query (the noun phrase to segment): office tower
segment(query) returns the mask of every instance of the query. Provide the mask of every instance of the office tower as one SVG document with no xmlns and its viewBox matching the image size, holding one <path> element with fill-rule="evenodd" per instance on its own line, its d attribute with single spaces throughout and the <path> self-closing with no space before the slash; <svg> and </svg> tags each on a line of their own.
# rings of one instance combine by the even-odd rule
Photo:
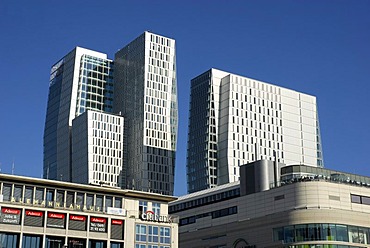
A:
<svg viewBox="0 0 370 248">
<path fill-rule="evenodd" d="M 121 116 L 116 116 L 111 114 L 90 110 L 86 110 L 85 112 L 74 119 L 72 123 L 72 178 L 71 182 L 79 183 L 111 186 L 116 187 L 121 187 L 124 176 L 123 163 L 123 128 L 124 118 Z"/>
<path fill-rule="evenodd" d="M 145 32 L 115 54 L 115 65 L 114 80 L 115 88 L 114 111 L 117 113 L 121 112 L 125 119 L 125 138 L 124 142 L 125 156 L 124 165 L 127 175 L 126 187 L 141 190 L 172 195 L 174 188 L 174 177 L 177 130 L 177 101 L 175 40 L 149 32 Z"/>
<path fill-rule="evenodd" d="M 218 70 L 211 69 L 191 80 L 191 92 L 187 157 L 187 172 L 188 192 L 190 193 L 239 180 L 239 166 L 261 159 L 277 160 L 278 162 L 288 164 L 304 164 L 322 167 L 323 161 L 318 116 L 315 97 L 260 81 Z"/>
<path fill-rule="evenodd" d="M 43 172 L 45 178 L 64 181 L 71 181 L 72 177 L 72 144 L 71 133 L 72 121 L 78 116 L 88 110 L 93 110 L 101 112 L 112 112 L 113 102 L 113 89 L 112 68 L 113 62 L 107 58 L 106 54 L 77 47 L 69 53 L 52 67 L 50 75 L 50 80 L 48 101 L 44 135 L 44 159 Z"/>
</svg>

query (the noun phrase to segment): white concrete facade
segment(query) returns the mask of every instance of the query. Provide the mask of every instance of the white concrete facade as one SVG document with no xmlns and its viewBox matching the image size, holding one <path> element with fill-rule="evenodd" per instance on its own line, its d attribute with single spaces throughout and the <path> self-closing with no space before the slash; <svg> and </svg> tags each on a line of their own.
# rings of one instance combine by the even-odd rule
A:
<svg viewBox="0 0 370 248">
<path fill-rule="evenodd" d="M 239 181 L 183 196 L 169 205 L 169 213 L 179 215 L 179 247 L 228 248 L 248 247 L 252 248 L 267 247 L 283 248 L 322 247 L 336 247 L 345 248 L 370 246 L 370 181 L 369 177 L 328 170 L 310 166 L 295 165 L 289 174 L 295 178 L 280 181 L 278 186 L 259 192 L 243 195 Z M 282 172 L 289 167 L 282 167 Z"/>
<path fill-rule="evenodd" d="M 121 187 L 124 173 L 123 162 L 123 147 L 124 117 L 90 110 L 88 110 L 73 120 L 72 131 L 72 182 L 97 185 L 105 185 L 115 187 Z"/>
<path fill-rule="evenodd" d="M 287 164 L 299 163 L 323 167 L 323 162 L 317 108 L 315 97 L 310 95 L 249 78 L 214 69 L 211 69 L 192 80 L 189 124 L 187 170 L 188 180 L 188 191 L 192 192 L 239 180 L 239 166 L 260 159 L 268 159 L 272 160 L 276 157 L 279 162 Z"/>
</svg>

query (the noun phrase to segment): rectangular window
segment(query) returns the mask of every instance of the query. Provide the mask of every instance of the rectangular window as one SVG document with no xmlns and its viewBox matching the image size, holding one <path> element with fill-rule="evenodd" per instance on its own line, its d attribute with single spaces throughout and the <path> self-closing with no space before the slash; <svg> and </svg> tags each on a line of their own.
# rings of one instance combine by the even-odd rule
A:
<svg viewBox="0 0 370 248">
<path fill-rule="evenodd" d="M 27 187 L 25 188 L 25 192 L 24 199 L 25 197 L 25 201 L 26 203 L 28 199 L 29 201 L 32 202 L 33 202 L 33 192 L 34 188 L 32 187 Z"/>
<path fill-rule="evenodd" d="M 95 203 L 96 207 L 97 212 L 98 211 L 102 211 L 103 209 L 103 196 L 101 195 L 96 195 L 96 205 Z"/>
<path fill-rule="evenodd" d="M 75 193 L 73 192 L 68 191 L 67 194 L 66 205 L 67 203 L 66 207 L 68 208 L 69 207 L 75 203 L 75 198 L 74 200 L 75 196 Z"/>
<path fill-rule="evenodd" d="M 115 203 L 114 207 L 117 208 L 122 208 L 122 198 L 118 197 L 115 197 Z"/>
<path fill-rule="evenodd" d="M 54 196 L 55 190 L 53 189 L 47 189 L 46 194 L 46 201 L 49 202 L 49 201 L 52 202 L 54 201 Z"/>
<path fill-rule="evenodd" d="M 348 233 L 347 226 L 345 225 L 336 225 L 337 241 L 343 241 L 347 242 L 349 241 L 348 237 Z"/>
<path fill-rule="evenodd" d="M 14 185 L 14 191 L 13 196 L 17 202 L 18 201 L 21 199 L 22 199 L 23 186 L 19 185 Z"/>
<path fill-rule="evenodd" d="M 152 206 L 152 211 L 153 211 L 155 215 L 160 215 L 160 203 L 154 203 L 153 201 Z"/>
<path fill-rule="evenodd" d="M 107 208 L 108 207 L 112 207 L 113 205 L 113 197 L 109 196 L 106 196 L 105 199 L 105 207 Z"/>
<path fill-rule="evenodd" d="M 58 204 L 59 202 L 61 206 L 64 206 L 64 195 L 65 191 L 59 190 L 57 190 L 56 201 Z"/>
<path fill-rule="evenodd" d="M 361 205 L 361 196 L 357 195 L 352 195 L 351 193 L 351 202 L 354 203 L 360 203 Z"/>
<path fill-rule="evenodd" d="M 23 235 L 22 244 L 22 248 L 41 248 L 42 244 L 42 237 L 40 236 L 25 234 Z"/>
<path fill-rule="evenodd" d="M 0 247 L 15 248 L 19 247 L 18 242 L 19 237 L 18 234 L 6 233 L 4 233 L 0 232 Z"/>
<path fill-rule="evenodd" d="M 87 209 L 89 209 L 93 207 L 94 201 L 94 195 L 90 194 L 87 194 L 86 197 L 86 205 Z"/>
<path fill-rule="evenodd" d="M 139 201 L 139 212 L 141 213 L 145 213 L 148 209 L 148 202 L 146 201 Z"/>
<path fill-rule="evenodd" d="M 76 205 L 78 205 L 82 207 L 84 206 L 84 193 L 82 193 L 78 192 L 76 198 Z"/>
<path fill-rule="evenodd" d="M 9 201 L 11 200 L 12 186 L 11 184 L 3 184 L 2 195 L 3 193 L 3 200 L 5 201 Z"/>
<path fill-rule="evenodd" d="M 136 237 L 136 241 L 139 241 L 146 242 L 147 226 L 145 225 L 137 224 L 136 226 L 135 233 Z"/>
<path fill-rule="evenodd" d="M 44 188 L 36 188 L 35 196 L 35 200 L 39 201 L 40 202 L 44 200 Z"/>
<path fill-rule="evenodd" d="M 151 242 L 158 243 L 159 239 L 159 231 L 157 226 L 148 226 L 148 242 Z"/>
<path fill-rule="evenodd" d="M 170 244 L 171 240 L 170 235 L 170 228 L 168 227 L 160 227 L 160 243 L 169 244 Z"/>
</svg>

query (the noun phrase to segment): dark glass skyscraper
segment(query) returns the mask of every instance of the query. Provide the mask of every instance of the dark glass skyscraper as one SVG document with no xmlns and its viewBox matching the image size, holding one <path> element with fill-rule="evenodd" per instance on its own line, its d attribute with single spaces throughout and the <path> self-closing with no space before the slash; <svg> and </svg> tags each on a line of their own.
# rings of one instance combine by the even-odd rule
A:
<svg viewBox="0 0 370 248">
<path fill-rule="evenodd" d="M 78 47 L 77 47 L 54 65 L 51 70 L 48 101 L 44 133 L 44 163 L 43 170 L 44 178 L 66 181 L 72 181 L 72 143 L 71 135 L 72 121 L 87 110 L 94 110 L 100 112 L 112 113 L 113 105 L 113 82 L 112 71 L 113 62 L 107 59 L 106 54 L 101 53 Z"/>
<path fill-rule="evenodd" d="M 114 75 L 115 89 L 114 109 L 116 113 L 121 112 L 125 119 L 125 153 L 124 166 L 127 171 L 126 187 L 141 190 L 172 195 L 174 190 L 175 153 L 176 149 L 178 113 L 177 104 L 176 61 L 175 48 L 175 40 L 148 32 L 144 33 L 115 54 L 115 71 Z"/>
</svg>

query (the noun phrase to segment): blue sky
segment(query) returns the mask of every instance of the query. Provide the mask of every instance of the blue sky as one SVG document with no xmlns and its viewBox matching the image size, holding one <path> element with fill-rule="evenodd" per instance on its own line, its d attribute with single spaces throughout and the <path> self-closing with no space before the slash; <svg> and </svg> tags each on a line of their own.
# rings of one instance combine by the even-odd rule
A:
<svg viewBox="0 0 370 248">
<path fill-rule="evenodd" d="M 146 30 L 176 39 L 177 45 L 178 92 L 180 118 L 176 172 L 175 195 L 186 194 L 186 151 L 190 79 L 213 67 L 317 96 L 323 146 L 325 167 L 338 170 L 370 176 L 370 14 L 370 1 L 287 0 L 237 1 L 125 1 L 120 0 L 102 1 L 57 1 L 47 0 L 23 1 L 1 0 L 0 5 L 0 152 L 1 173 L 11 173 L 14 160 L 14 174 L 41 177 L 42 169 L 42 141 L 47 99 L 50 67 L 74 47 L 79 46 L 107 53 L 110 58 L 114 58 L 114 53 Z"/>
</svg>

